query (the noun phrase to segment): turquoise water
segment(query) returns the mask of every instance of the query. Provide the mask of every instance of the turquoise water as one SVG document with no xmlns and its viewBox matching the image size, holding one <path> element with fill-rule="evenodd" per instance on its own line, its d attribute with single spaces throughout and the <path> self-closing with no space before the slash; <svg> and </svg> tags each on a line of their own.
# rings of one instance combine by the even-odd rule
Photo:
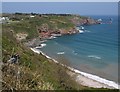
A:
<svg viewBox="0 0 120 92">
<path fill-rule="evenodd" d="M 108 16 L 110 17 L 104 16 L 91 16 L 94 18 L 100 19 L 99 18 L 103 19 L 105 23 L 110 20 L 108 19 L 110 18 L 114 19 L 113 20 L 112 24 L 102 24 L 98 25 L 84 26 L 85 30 L 86 30 L 84 33 L 80 34 L 68 35 L 60 37 L 55 38 L 57 39 L 48 40 L 46 43 L 47 45 L 41 49 L 41 50 L 49 56 L 53 58 L 54 58 L 60 62 L 62 61 L 63 64 L 63 62 L 69 64 L 69 66 L 71 66 L 81 71 L 97 75 L 103 78 L 111 80 L 118 82 L 118 23 L 117 19 L 118 20 L 116 16 Z"/>
</svg>

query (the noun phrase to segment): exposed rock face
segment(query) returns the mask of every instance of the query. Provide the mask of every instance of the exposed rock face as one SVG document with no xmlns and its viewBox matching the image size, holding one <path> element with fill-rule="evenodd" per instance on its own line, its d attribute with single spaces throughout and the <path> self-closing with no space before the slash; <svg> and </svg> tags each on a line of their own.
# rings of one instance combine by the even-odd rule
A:
<svg viewBox="0 0 120 92">
<path fill-rule="evenodd" d="M 58 36 L 68 34 L 72 34 L 80 32 L 79 31 L 75 29 L 77 28 L 71 28 L 67 29 L 61 28 L 63 29 L 53 30 L 49 29 L 48 25 L 46 24 L 44 24 L 39 27 L 37 27 L 37 30 L 39 34 L 39 37 L 42 39 L 47 39 L 52 36 Z"/>
<path fill-rule="evenodd" d="M 16 39 L 20 41 L 26 39 L 26 37 L 29 35 L 26 33 L 20 33 L 16 34 Z"/>
<path fill-rule="evenodd" d="M 73 17 L 75 18 L 71 19 L 71 23 L 72 22 L 76 25 L 86 25 L 97 24 L 97 21 L 93 19 L 89 18 L 83 18 Z"/>
<path fill-rule="evenodd" d="M 67 30 L 65 29 L 59 29 L 59 30 L 62 35 L 69 34 L 74 34 L 80 32 L 74 28 L 71 28 Z"/>
<path fill-rule="evenodd" d="M 40 39 L 41 38 L 46 38 L 50 37 L 50 31 L 48 30 L 49 28 L 47 24 L 43 24 L 39 27 L 37 27 L 37 31 L 38 31 Z"/>
<path fill-rule="evenodd" d="M 84 19 L 80 19 L 77 17 L 73 17 L 75 18 L 70 19 L 72 23 L 74 23 L 76 25 L 81 25 L 85 23 L 85 20 Z"/>
<path fill-rule="evenodd" d="M 43 42 L 45 41 L 41 41 L 40 38 L 35 38 L 31 40 L 24 43 L 25 46 L 30 47 L 34 47 L 38 46 Z"/>
<path fill-rule="evenodd" d="M 46 24 L 41 24 L 43 25 L 37 28 L 37 29 L 39 33 L 44 32 L 48 32 L 48 25 Z"/>
<path fill-rule="evenodd" d="M 93 24 L 97 24 L 97 21 L 93 19 L 89 18 L 87 20 L 86 18 L 86 23 L 84 23 L 90 25 Z"/>
</svg>

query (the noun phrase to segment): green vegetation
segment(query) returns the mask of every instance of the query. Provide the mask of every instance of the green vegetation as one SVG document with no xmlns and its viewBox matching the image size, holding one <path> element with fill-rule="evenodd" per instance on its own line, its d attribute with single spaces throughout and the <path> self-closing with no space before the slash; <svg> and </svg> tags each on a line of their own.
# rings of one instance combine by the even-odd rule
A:
<svg viewBox="0 0 120 92">
<path fill-rule="evenodd" d="M 71 23 L 67 23 L 70 21 L 66 18 L 72 17 L 70 16 L 64 18 L 63 16 L 57 17 L 59 16 L 49 16 L 46 18 L 45 16 L 41 17 L 40 18 L 38 14 L 37 17 L 29 19 L 27 14 L 26 16 L 20 14 L 19 16 L 22 16 L 19 18 L 23 18 L 23 20 L 16 19 L 18 20 L 16 21 L 15 19 L 12 23 L 13 19 L 10 23 L 6 24 L 3 24 L 2 39 L 2 60 L 3 64 L 2 71 L 3 74 L 2 75 L 3 80 L 2 83 L 3 90 L 74 90 L 82 90 L 84 91 L 89 90 L 93 92 L 99 92 L 96 90 L 101 90 L 104 92 L 109 91 L 107 92 L 112 92 L 112 91 L 111 91 L 107 89 L 101 89 L 89 88 L 76 83 L 74 80 L 74 78 L 71 78 L 67 73 L 68 69 L 65 68 L 60 65 L 55 63 L 48 59 L 44 56 L 40 54 L 40 55 L 37 54 L 33 52 L 28 48 L 23 45 L 24 44 L 17 40 L 16 41 L 16 36 L 15 38 L 16 33 L 23 32 L 28 33 L 29 39 L 30 39 L 34 38 L 38 36 L 36 29 L 36 26 L 39 26 L 43 24 L 41 23 L 47 23 L 51 29 L 55 25 L 59 25 L 56 27 L 61 28 L 66 28 L 74 26 L 75 25 Z M 7 62 L 10 58 L 11 55 L 15 53 L 17 53 L 20 55 L 19 64 L 8 64 Z M 55 24 L 51 24 L 50 21 L 53 21 L 54 19 Z M 118 90 L 113 90 L 113 92 L 117 91 Z M 64 22 L 65 25 L 63 25 L 63 20 Z M 19 74 L 18 72 L 19 70 Z"/>
<path fill-rule="evenodd" d="M 3 76 L 2 74 L 3 80 L 3 89 L 7 89 L 7 90 L 12 88 L 14 90 L 84 90 L 82 91 L 90 90 L 93 92 L 99 92 L 95 90 L 101 90 L 104 92 L 109 89 L 98 89 L 85 87 L 76 83 L 66 72 L 67 70 L 66 68 L 61 66 L 61 65 L 55 63 L 50 60 L 46 59 L 44 56 L 33 53 L 31 50 L 25 47 L 21 44 L 14 38 L 12 33 L 10 31 L 6 30 L 3 31 L 2 42 L 3 42 L 2 47 L 3 56 L 2 59 L 4 63 L 2 68 Z M 15 64 L 11 65 L 8 65 L 6 62 L 9 58 L 12 52 L 14 47 L 14 54 L 15 52 L 19 53 L 20 56 L 19 65 Z M 19 70 L 20 72 L 18 80 L 16 77 L 18 76 L 16 72 Z M 113 92 L 117 92 L 117 90 L 113 90 Z M 111 90 L 108 92 L 112 92 Z M 6 83 L 8 84 L 5 84 Z"/>
<path fill-rule="evenodd" d="M 66 72 L 66 69 L 58 64 L 56 64 L 49 60 L 44 57 L 44 56 L 33 53 L 31 50 L 25 47 L 16 41 L 16 40 L 11 32 L 7 31 L 4 30 L 3 33 L 2 42 L 3 40 L 2 48 L 3 56 L 2 58 L 4 63 L 3 68 L 3 80 L 13 87 L 15 89 L 24 89 L 22 90 L 29 89 L 27 90 L 34 89 L 42 90 L 47 89 L 55 90 L 62 89 L 60 90 L 69 89 L 81 89 L 85 87 L 81 86 L 80 86 L 75 82 L 70 77 Z M 12 52 L 14 47 L 14 54 L 15 52 L 19 53 L 20 57 L 20 61 L 19 59 L 20 64 L 18 65 L 14 64 L 10 66 L 6 64 L 6 62 L 9 58 Z M 17 79 L 15 79 L 16 75 L 16 73 L 14 73 L 18 71 L 18 68 L 20 68 L 20 75 L 19 79 L 20 83 L 19 82 L 19 87 L 15 87 L 17 86 L 13 83 L 17 83 Z"/>
<path fill-rule="evenodd" d="M 37 29 L 37 27 L 39 27 L 43 24 L 47 24 L 49 29 L 52 30 L 56 31 L 57 30 L 62 29 L 60 28 L 68 29 L 73 28 L 75 25 L 71 22 L 70 21 L 66 15 L 66 17 L 62 16 L 57 16 L 43 15 L 45 16 L 36 15 L 35 17 L 31 18 L 30 15 L 28 15 L 22 14 L 24 15 L 17 13 L 19 14 L 15 14 L 11 15 L 11 14 L 6 15 L 2 14 L 5 16 L 9 16 L 10 17 L 10 21 L 9 19 L 8 24 L 4 24 L 3 27 L 5 30 L 14 30 L 15 33 L 24 32 L 28 33 L 29 34 L 27 38 L 30 39 L 34 38 L 34 37 L 38 36 Z"/>
</svg>

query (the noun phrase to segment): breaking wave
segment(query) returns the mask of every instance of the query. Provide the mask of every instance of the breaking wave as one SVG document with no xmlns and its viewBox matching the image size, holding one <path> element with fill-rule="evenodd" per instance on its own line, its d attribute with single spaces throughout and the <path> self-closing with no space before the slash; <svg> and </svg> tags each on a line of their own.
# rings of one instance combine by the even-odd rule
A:
<svg viewBox="0 0 120 92">
<path fill-rule="evenodd" d="M 103 59 L 99 56 L 95 55 L 88 55 L 89 58 L 99 59 Z"/>
<path fill-rule="evenodd" d="M 66 53 L 64 52 L 58 52 L 57 54 L 59 55 L 64 54 Z"/>
</svg>

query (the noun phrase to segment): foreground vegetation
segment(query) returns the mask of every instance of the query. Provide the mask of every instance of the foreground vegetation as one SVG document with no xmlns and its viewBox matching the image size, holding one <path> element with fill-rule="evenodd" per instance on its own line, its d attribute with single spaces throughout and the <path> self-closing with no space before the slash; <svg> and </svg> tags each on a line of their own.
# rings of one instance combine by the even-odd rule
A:
<svg viewBox="0 0 120 92">
<path fill-rule="evenodd" d="M 30 20 L 28 19 L 21 20 L 8 24 L 3 24 L 2 35 L 2 63 L 3 61 L 2 70 L 2 76 L 3 80 L 1 81 L 3 85 L 2 84 L 2 89 L 5 90 L 89 90 L 93 92 L 99 92 L 96 90 L 101 90 L 107 92 L 105 91 L 112 92 L 117 92 L 118 90 L 99 89 L 92 88 L 86 87 L 76 83 L 73 78 L 68 75 L 66 71 L 69 71 L 66 68 L 47 59 L 42 55 L 41 54 L 39 55 L 33 52 L 27 47 L 23 45 L 22 41 L 18 41 L 15 36 L 17 32 L 27 32 L 28 34 L 28 38 L 31 39 L 38 36 L 35 26 L 38 24 L 45 22 L 49 23 L 50 22 L 46 19 L 42 18 L 42 22 L 39 22 L 37 18 L 34 18 Z M 20 56 L 19 63 L 15 64 L 8 64 L 7 62 L 10 58 L 12 54 L 17 53 L 18 53 Z M 50 16 L 51 19 L 55 19 L 57 17 L 57 19 L 59 19 L 58 16 L 54 16 Z M 71 22 L 70 24 L 66 24 L 69 25 L 71 28 L 73 25 Z M 65 27 L 63 26 L 59 25 L 59 27 Z M 62 15 L 63 19 L 65 18 Z M 66 22 L 68 21 L 66 20 L 65 20 Z"/>
</svg>

